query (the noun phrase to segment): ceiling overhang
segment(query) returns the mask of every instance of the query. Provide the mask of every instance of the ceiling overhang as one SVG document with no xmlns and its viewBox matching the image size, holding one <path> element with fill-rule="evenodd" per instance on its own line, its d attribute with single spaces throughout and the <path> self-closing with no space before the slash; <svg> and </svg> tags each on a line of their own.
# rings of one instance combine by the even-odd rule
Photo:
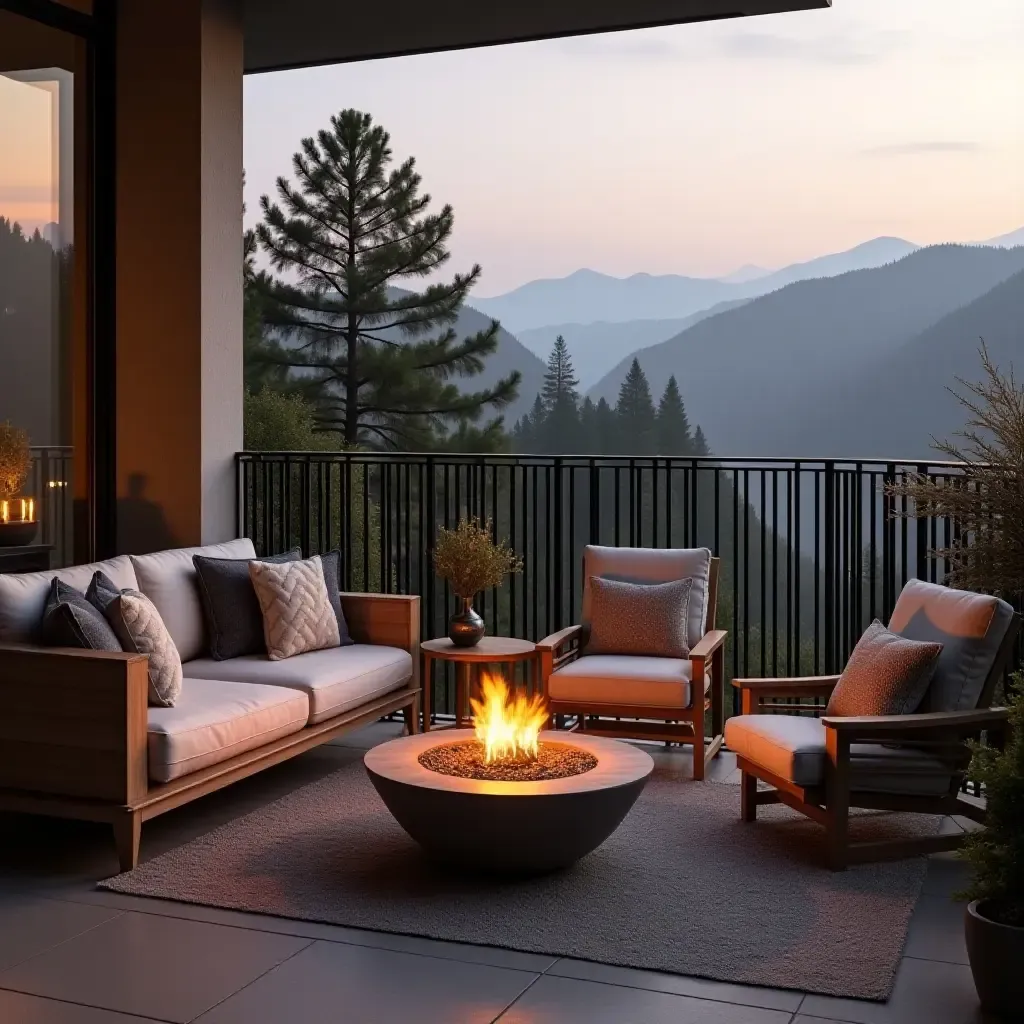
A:
<svg viewBox="0 0 1024 1024">
<path fill-rule="evenodd" d="M 386 6 L 348 3 L 341 0 L 245 0 L 245 71 L 259 72 L 494 44 L 830 7 L 832 0 L 527 0 L 518 4 L 482 0 L 393 0 Z"/>
</svg>

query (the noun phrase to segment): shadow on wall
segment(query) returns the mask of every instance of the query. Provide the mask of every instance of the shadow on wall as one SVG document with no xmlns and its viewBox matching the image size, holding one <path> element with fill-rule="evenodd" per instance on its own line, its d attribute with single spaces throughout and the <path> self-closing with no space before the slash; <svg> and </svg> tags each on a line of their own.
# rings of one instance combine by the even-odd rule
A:
<svg viewBox="0 0 1024 1024">
<path fill-rule="evenodd" d="M 143 553 L 168 549 L 182 546 L 170 527 L 163 509 L 160 505 L 146 497 L 148 478 L 144 473 L 129 474 L 126 496 L 117 499 L 117 553 Z"/>
</svg>

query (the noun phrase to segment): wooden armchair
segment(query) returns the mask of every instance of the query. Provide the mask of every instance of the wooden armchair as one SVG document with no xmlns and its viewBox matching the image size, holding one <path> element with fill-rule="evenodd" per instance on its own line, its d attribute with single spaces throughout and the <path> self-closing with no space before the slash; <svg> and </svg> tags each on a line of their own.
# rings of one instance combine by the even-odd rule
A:
<svg viewBox="0 0 1024 1024">
<path fill-rule="evenodd" d="M 840 676 L 732 680 L 742 694 L 742 714 L 726 722 L 725 738 L 741 769 L 741 814 L 744 821 L 754 822 L 759 805 L 783 802 L 826 827 L 829 866 L 838 871 L 852 863 L 905 857 L 952 849 L 963 842 L 959 834 L 859 843 L 849 841 L 850 807 L 962 816 L 983 823 L 984 805 L 959 793 L 970 756 L 965 740 L 987 733 L 990 742 L 1000 742 L 1008 722 L 1006 709 L 990 707 L 998 680 L 1006 668 L 1021 620 L 1003 600 L 911 580 L 901 594 L 888 628 L 911 639 L 943 642 L 937 668 L 919 713 L 876 717 L 806 717 L 823 711 Z M 812 703 L 778 704 L 776 698 L 818 699 Z M 774 788 L 759 790 L 759 779 Z"/>
<path fill-rule="evenodd" d="M 586 546 L 584 553 L 583 621 L 539 641 L 542 682 L 551 713 L 556 719 L 573 718 L 572 728 L 600 735 L 693 744 L 693 778 L 703 780 L 706 765 L 719 751 L 723 743 L 724 697 L 724 644 L 727 633 L 714 629 L 719 563 L 707 549 L 647 549 Z M 690 634 L 691 646 L 688 660 L 617 655 L 586 655 L 585 645 L 589 608 L 588 580 L 595 575 L 653 583 L 692 577 Z M 707 716 L 711 719 L 711 737 L 705 738 Z"/>
</svg>

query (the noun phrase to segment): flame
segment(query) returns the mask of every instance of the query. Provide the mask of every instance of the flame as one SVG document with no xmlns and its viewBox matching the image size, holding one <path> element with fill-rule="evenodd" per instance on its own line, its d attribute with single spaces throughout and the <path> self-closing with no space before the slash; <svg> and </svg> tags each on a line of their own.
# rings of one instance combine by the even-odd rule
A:
<svg viewBox="0 0 1024 1024">
<path fill-rule="evenodd" d="M 523 693 L 510 693 L 508 686 L 502 677 L 485 672 L 481 677 L 481 699 L 471 698 L 470 703 L 474 714 L 476 738 L 484 747 L 486 764 L 502 760 L 531 761 L 537 758 L 539 733 L 546 724 L 549 716 L 544 698 L 540 693 L 530 697 Z"/>
</svg>

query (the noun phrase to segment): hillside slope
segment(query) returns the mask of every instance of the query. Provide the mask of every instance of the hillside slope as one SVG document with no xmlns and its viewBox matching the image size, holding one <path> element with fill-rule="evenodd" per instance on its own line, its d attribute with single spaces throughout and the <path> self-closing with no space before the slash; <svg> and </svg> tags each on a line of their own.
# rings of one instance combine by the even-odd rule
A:
<svg viewBox="0 0 1024 1024">
<path fill-rule="evenodd" d="M 701 424 L 715 453 L 724 456 L 832 456 L 839 438 L 824 439 L 807 430 L 793 430 L 791 423 L 806 423 L 806 411 L 829 407 L 838 388 L 882 365 L 907 341 L 1024 269 L 1024 250 L 946 245 L 920 249 L 895 264 L 829 278 L 799 282 L 698 323 L 672 339 L 636 353 L 653 387 L 675 374 L 692 422 Z M 590 391 L 591 397 L 615 401 L 631 355 Z M 836 431 L 856 447 L 856 422 L 839 424 Z M 870 407 L 859 411 L 859 420 L 871 417 Z"/>
</svg>

